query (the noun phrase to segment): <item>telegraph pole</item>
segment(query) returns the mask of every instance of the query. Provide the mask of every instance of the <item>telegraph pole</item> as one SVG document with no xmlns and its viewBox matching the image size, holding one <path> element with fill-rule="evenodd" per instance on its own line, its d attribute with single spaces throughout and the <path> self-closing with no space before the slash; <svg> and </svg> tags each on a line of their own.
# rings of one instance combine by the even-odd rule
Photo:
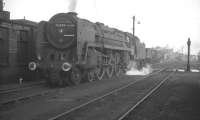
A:
<svg viewBox="0 0 200 120">
<path fill-rule="evenodd" d="M 189 37 L 187 42 L 188 50 L 188 54 L 187 67 L 187 71 L 190 72 L 190 48 L 191 42 Z"/>
</svg>

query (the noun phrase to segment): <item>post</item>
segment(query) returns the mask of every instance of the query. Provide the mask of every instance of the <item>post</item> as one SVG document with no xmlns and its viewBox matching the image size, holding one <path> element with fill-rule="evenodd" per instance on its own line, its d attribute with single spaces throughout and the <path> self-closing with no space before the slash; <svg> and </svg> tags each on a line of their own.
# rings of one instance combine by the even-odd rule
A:
<svg viewBox="0 0 200 120">
<path fill-rule="evenodd" d="M 21 76 L 19 79 L 19 84 L 22 85 L 23 79 Z"/>
<path fill-rule="evenodd" d="M 190 72 L 190 48 L 191 42 L 189 37 L 187 42 L 188 50 L 188 54 L 187 67 L 187 71 Z"/>
<path fill-rule="evenodd" d="M 135 16 L 133 16 L 133 34 L 134 46 L 135 44 L 134 48 L 135 56 L 134 54 L 134 59 L 137 58 L 137 50 L 135 40 Z"/>
<path fill-rule="evenodd" d="M 135 35 L 135 16 L 133 16 L 133 38 Z"/>
</svg>

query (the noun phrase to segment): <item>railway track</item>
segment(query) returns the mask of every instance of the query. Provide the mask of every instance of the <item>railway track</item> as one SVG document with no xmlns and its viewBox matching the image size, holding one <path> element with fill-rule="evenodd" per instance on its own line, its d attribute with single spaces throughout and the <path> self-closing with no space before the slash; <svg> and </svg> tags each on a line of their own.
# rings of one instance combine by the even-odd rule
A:
<svg viewBox="0 0 200 120">
<path fill-rule="evenodd" d="M 144 96 L 142 95 L 150 90 L 152 91 L 149 94 L 153 93 L 152 88 L 153 90 L 158 83 L 159 85 L 159 86 L 164 83 L 165 80 L 169 78 L 171 74 L 158 75 L 157 77 L 157 74 L 161 73 L 165 70 L 163 69 L 147 76 L 144 78 L 137 80 L 126 85 L 116 89 L 99 97 L 97 97 L 89 101 L 77 106 L 67 110 L 59 114 L 54 115 L 51 117 L 47 119 L 50 120 L 60 120 L 70 119 L 74 119 L 79 118 L 84 120 L 85 119 L 106 119 L 105 115 L 106 116 L 107 116 L 107 119 L 114 119 L 114 115 L 111 117 L 110 118 L 111 114 L 119 114 L 111 110 L 117 110 L 115 108 L 111 109 L 113 107 L 119 105 L 119 106 L 123 104 L 120 103 L 116 104 L 116 101 L 121 101 L 122 103 L 126 101 L 120 99 L 122 99 L 129 96 L 125 95 L 127 94 L 134 94 L 134 96 L 138 99 L 134 101 L 139 101 L 138 97 L 139 98 L 144 99 L 144 97 L 140 98 L 142 97 L 140 95 Z M 147 80 L 151 78 L 152 79 L 160 79 L 153 82 L 152 82 L 149 80 Z M 144 84 L 152 84 L 146 89 L 144 85 Z M 94 112 L 96 111 L 97 116 L 93 115 L 93 111 Z M 132 89 L 134 90 L 130 93 L 130 90 Z M 139 86 L 143 85 L 142 86 L 144 87 L 137 87 Z M 131 100 L 126 103 L 130 103 Z M 154 91 L 158 88 L 160 87 L 157 87 Z M 145 89 L 140 89 L 140 88 L 144 88 Z M 132 92 L 135 91 L 136 91 L 136 93 Z M 127 107 L 130 106 L 129 104 Z M 164 79 L 164 80 L 162 79 L 163 77 Z M 107 115 L 105 114 L 108 114 L 108 117 Z M 147 83 L 144 82 L 146 81 Z M 146 96 L 145 99 L 147 98 Z"/>
<path fill-rule="evenodd" d="M 150 96 L 157 90 L 162 86 L 160 85 L 163 85 L 165 81 L 169 79 L 169 76 L 170 78 L 173 73 L 174 75 L 174 72 L 173 72 L 166 77 L 158 84 L 151 90 L 140 100 L 135 104 L 132 106 L 125 112 L 121 115 L 120 116 L 117 120 L 127 120 L 128 117 L 131 112 L 132 112 L 140 105 L 146 100 L 147 100 L 149 96 Z"/>
<path fill-rule="evenodd" d="M 4 90 L 0 91 L 0 106 L 6 105 L 10 104 L 19 103 L 22 101 L 33 98 L 37 96 L 41 96 L 45 95 L 49 93 L 55 92 L 55 91 L 60 89 L 58 88 L 52 89 L 45 86 L 44 82 L 40 82 L 32 85 L 27 85 L 23 87 L 19 88 Z"/>
<path fill-rule="evenodd" d="M 163 67 L 167 67 L 172 69 L 176 68 L 177 69 L 186 69 L 187 65 L 187 62 L 177 62 L 175 63 L 171 62 L 173 63 L 169 63 L 165 62 L 167 63 L 155 63 L 151 65 L 155 68 L 153 69 L 157 68 L 158 69 Z M 191 70 L 192 69 L 199 69 L 200 71 L 200 63 L 190 63 Z"/>
<path fill-rule="evenodd" d="M 4 89 L 0 90 L 0 94 L 4 94 L 14 92 L 20 91 L 32 88 L 36 86 L 40 86 L 45 84 L 45 81 L 42 81 L 40 82 L 29 84 L 23 86 L 13 87 L 15 88 Z"/>
<path fill-rule="evenodd" d="M 0 106 L 5 105 L 10 103 L 14 103 L 19 102 L 22 100 L 28 99 L 33 97 L 38 96 L 44 95 L 54 90 L 50 90 L 50 88 L 46 87 L 44 83 L 46 82 L 41 81 L 43 82 L 35 83 L 37 84 L 27 85 L 23 87 L 16 88 L 4 90 L 0 91 Z"/>
</svg>

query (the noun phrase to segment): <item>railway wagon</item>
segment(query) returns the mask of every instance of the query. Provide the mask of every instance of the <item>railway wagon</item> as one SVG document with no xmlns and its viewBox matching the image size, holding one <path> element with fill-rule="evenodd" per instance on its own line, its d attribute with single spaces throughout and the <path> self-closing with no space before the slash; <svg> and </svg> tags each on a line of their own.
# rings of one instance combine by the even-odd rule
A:
<svg viewBox="0 0 200 120">
<path fill-rule="evenodd" d="M 146 48 L 146 62 L 151 63 L 152 61 L 151 62 L 152 58 L 152 48 Z"/>
<path fill-rule="evenodd" d="M 152 62 L 155 63 L 159 63 L 164 57 L 163 51 L 162 53 L 161 50 L 156 49 L 152 49 Z"/>
<path fill-rule="evenodd" d="M 136 41 L 135 43 L 135 37 L 133 37 L 133 34 L 126 32 L 126 38 L 128 42 L 129 40 L 129 46 L 128 46 L 130 49 L 131 50 L 130 57 L 131 60 L 135 60 L 136 58 L 136 43 L 135 45 Z"/>
<path fill-rule="evenodd" d="M 136 61 L 137 67 L 139 69 L 140 69 L 145 65 L 146 61 L 146 51 L 145 44 L 141 42 L 139 38 L 136 36 L 135 36 L 134 40 L 135 50 L 135 54 L 136 56 L 134 60 Z"/>
<path fill-rule="evenodd" d="M 134 39 L 129 36 L 124 32 L 117 29 L 108 27 L 101 23 L 93 23 L 87 20 L 79 18 L 76 13 L 72 12 L 67 13 L 59 13 L 55 15 L 48 21 L 41 21 L 38 26 L 36 41 L 37 52 L 37 61 L 30 62 L 29 66 L 31 71 L 35 70 L 39 74 L 38 76 L 46 79 L 47 83 L 51 85 L 76 85 L 82 82 L 89 81 L 100 80 L 106 77 L 110 78 L 114 75 L 118 76 L 121 72 L 125 70 L 128 63 L 134 50 L 130 46 L 130 41 Z"/>
<path fill-rule="evenodd" d="M 35 51 L 33 46 L 31 45 L 34 45 L 33 36 L 33 32 L 37 25 L 33 22 L 26 20 L 10 20 L 9 13 L 8 11 L 4 11 L 1 8 L 0 13 L 0 83 L 17 82 L 19 78 L 23 78 L 25 80 L 29 80 L 28 78 L 28 74 L 25 72 L 28 72 L 27 66 L 30 59 L 33 59 L 34 54 L 33 52 Z"/>
</svg>

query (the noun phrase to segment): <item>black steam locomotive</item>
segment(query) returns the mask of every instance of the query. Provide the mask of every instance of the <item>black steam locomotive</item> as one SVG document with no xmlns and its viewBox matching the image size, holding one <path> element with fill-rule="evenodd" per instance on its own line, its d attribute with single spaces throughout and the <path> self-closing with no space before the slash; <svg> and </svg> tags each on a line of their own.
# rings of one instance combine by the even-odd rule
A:
<svg viewBox="0 0 200 120">
<path fill-rule="evenodd" d="M 135 37 L 130 33 L 124 32 L 117 29 L 108 27 L 101 23 L 93 23 L 87 20 L 79 18 L 76 13 L 72 12 L 67 13 L 60 13 L 55 15 L 48 21 L 42 21 L 39 23 L 36 35 L 36 50 L 37 60 L 29 62 L 29 70 L 36 72 L 38 77 L 44 77 L 50 85 L 76 85 L 82 82 L 88 81 L 101 80 L 105 77 L 109 78 L 115 75 L 117 76 L 126 70 L 128 64 L 131 59 L 135 60 L 140 62 L 145 60 L 147 56 L 151 56 L 146 54 L 145 44 L 140 42 L 139 38 Z M 147 52 L 148 54 L 151 52 Z"/>
</svg>

